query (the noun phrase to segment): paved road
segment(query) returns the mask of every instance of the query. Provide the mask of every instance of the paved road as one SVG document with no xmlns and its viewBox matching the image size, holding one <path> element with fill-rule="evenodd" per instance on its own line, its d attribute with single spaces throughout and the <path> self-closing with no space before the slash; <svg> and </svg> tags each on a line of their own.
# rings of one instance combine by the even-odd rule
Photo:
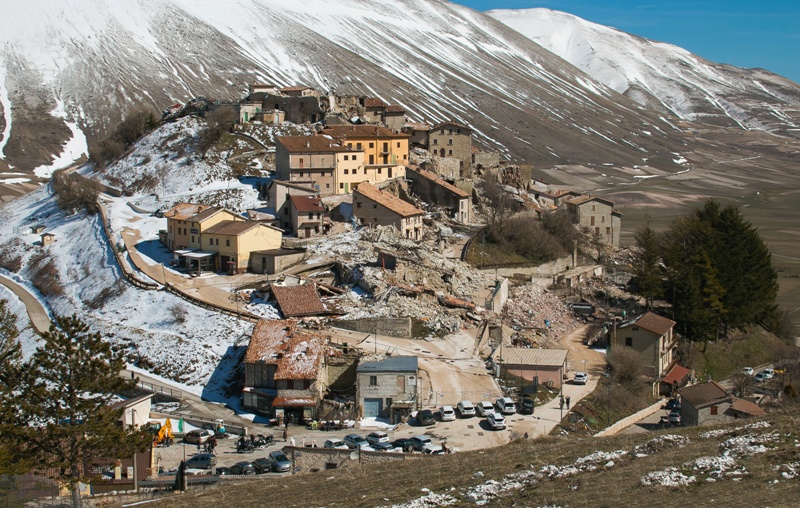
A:
<svg viewBox="0 0 800 508">
<path fill-rule="evenodd" d="M 0 283 L 8 288 L 12 291 L 22 300 L 25 305 L 32 325 L 35 331 L 41 334 L 49 330 L 50 324 L 50 315 L 41 303 L 28 289 L 9 278 L 0 274 Z"/>
</svg>

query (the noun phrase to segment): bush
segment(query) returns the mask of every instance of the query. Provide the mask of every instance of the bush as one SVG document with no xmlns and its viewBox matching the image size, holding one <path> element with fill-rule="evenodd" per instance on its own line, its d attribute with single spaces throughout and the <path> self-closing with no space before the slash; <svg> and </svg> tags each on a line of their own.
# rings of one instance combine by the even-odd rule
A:
<svg viewBox="0 0 800 508">
<path fill-rule="evenodd" d="M 626 385 L 641 384 L 640 379 L 643 371 L 642 367 L 641 358 L 638 352 L 632 349 L 617 347 L 610 352 L 607 359 L 609 366 L 612 382 L 622 385 Z"/>
<path fill-rule="evenodd" d="M 126 283 L 121 278 L 112 285 L 102 289 L 93 299 L 84 302 L 86 306 L 92 309 L 101 309 L 110 299 L 121 295 L 126 291 L 127 287 Z"/>
<path fill-rule="evenodd" d="M 54 174 L 52 180 L 52 187 L 56 200 L 57 206 L 63 210 L 72 213 L 82 209 L 91 214 L 95 213 L 99 210 L 97 201 L 100 191 L 100 187 L 98 183 L 75 173 L 66 173 L 61 171 Z"/>
<path fill-rule="evenodd" d="M 34 255 L 30 260 L 31 282 L 42 295 L 47 296 L 63 296 L 64 289 L 60 281 L 60 276 L 53 260 L 49 258 L 46 252 L 41 252 Z"/>
<path fill-rule="evenodd" d="M 126 147 L 134 143 L 158 125 L 158 121 L 152 110 L 140 109 L 128 113 L 108 137 L 99 142 L 91 151 L 91 157 L 94 163 L 100 168 L 104 167 L 110 162 L 119 158 L 124 154 Z"/>
<path fill-rule="evenodd" d="M 26 250 L 27 248 L 26 244 L 19 238 L 14 238 L 0 246 L 0 267 L 4 268 L 12 272 L 19 272 L 22 267 L 22 256 L 20 253 L 21 250 Z"/>
<path fill-rule="evenodd" d="M 208 150 L 216 144 L 221 138 L 224 133 L 231 131 L 238 118 L 233 108 L 227 107 L 220 107 L 209 112 L 205 115 L 206 125 L 198 134 L 197 148 L 203 158 Z"/>
<path fill-rule="evenodd" d="M 170 308 L 170 312 L 172 316 L 175 323 L 182 324 L 186 322 L 188 318 L 188 311 L 185 306 L 179 304 L 175 304 Z"/>
</svg>

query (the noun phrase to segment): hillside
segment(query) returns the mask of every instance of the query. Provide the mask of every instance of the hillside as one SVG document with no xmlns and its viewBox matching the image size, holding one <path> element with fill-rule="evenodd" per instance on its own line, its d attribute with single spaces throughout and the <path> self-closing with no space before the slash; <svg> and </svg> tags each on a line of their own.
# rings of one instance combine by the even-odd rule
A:
<svg viewBox="0 0 800 508">
<path fill-rule="evenodd" d="M 797 137 L 800 123 L 800 87 L 791 81 L 762 69 L 746 69 L 710 62 L 677 46 L 647 39 L 587 21 L 567 13 L 544 9 L 524 9 L 520 10 L 492 10 L 487 13 L 588 74 L 596 80 L 650 109 L 677 116 L 683 119 L 721 126 L 763 130 L 786 136 Z"/>
<path fill-rule="evenodd" d="M 127 110 L 144 107 L 159 111 L 165 106 L 200 95 L 224 101 L 240 98 L 250 82 L 273 82 L 282 86 L 308 84 L 322 91 L 373 96 L 404 106 L 412 119 L 434 121 L 455 119 L 475 126 L 475 144 L 500 151 L 504 156 L 542 164 L 608 163 L 618 165 L 647 164 L 674 171 L 676 156 L 692 138 L 663 112 L 642 107 L 489 16 L 440 0 L 342 0 L 289 3 L 272 0 L 243 0 L 235 2 L 202 2 L 137 0 L 123 4 L 109 0 L 47 0 L 24 6 L 3 0 L 4 26 L 0 33 L 0 124 L 0 150 L 5 168 L 45 175 L 61 165 L 54 158 L 76 157 L 113 126 Z"/>
<path fill-rule="evenodd" d="M 170 497 L 151 506 L 200 507 L 227 504 L 253 505 L 256 501 L 267 505 L 296 507 L 315 506 L 387 506 L 409 508 L 444 506 L 563 506 L 710 506 L 792 506 L 800 469 L 797 448 L 797 409 L 793 407 L 788 415 L 773 415 L 763 421 L 740 421 L 718 428 L 689 428 L 660 432 L 575 440 L 569 437 L 547 437 L 535 440 L 521 439 L 506 446 L 490 450 L 378 463 L 274 479 L 260 478 Z"/>
</svg>

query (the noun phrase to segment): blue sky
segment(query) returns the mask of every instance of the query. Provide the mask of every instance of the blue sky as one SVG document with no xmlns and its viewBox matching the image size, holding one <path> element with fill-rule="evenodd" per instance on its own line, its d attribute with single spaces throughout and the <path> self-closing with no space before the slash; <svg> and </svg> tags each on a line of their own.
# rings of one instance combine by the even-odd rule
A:
<svg viewBox="0 0 800 508">
<path fill-rule="evenodd" d="M 645 2 L 625 0 L 450 0 L 480 11 L 494 9 L 519 9 L 541 7 L 566 12 L 596 23 L 613 27 L 636 35 L 677 45 L 711 61 L 749 68 L 758 67 L 764 68 L 800 83 L 800 0 L 713 0 Z"/>
</svg>

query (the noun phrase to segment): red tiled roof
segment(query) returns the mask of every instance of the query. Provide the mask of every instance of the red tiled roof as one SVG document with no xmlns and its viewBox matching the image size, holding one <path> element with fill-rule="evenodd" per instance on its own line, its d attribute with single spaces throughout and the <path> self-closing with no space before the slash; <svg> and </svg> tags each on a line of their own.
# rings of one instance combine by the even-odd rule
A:
<svg viewBox="0 0 800 508">
<path fill-rule="evenodd" d="M 282 88 L 281 87 L 280 92 L 292 92 L 308 90 L 313 90 L 313 87 L 301 85 L 297 86 L 295 86 Z"/>
<path fill-rule="evenodd" d="M 436 174 L 415 166 L 407 166 L 407 168 L 425 178 L 455 194 L 463 198 L 469 198 L 470 194 L 458 188 L 442 179 Z"/>
<path fill-rule="evenodd" d="M 263 222 L 257 221 L 242 221 L 224 220 L 204 231 L 204 234 L 216 234 L 230 236 L 238 236 L 251 229 L 257 227 L 266 227 L 272 229 L 278 230 L 278 229 Z"/>
<path fill-rule="evenodd" d="M 255 325 L 245 357 L 244 362 L 251 363 L 262 362 L 276 366 L 274 379 L 316 379 L 325 351 L 324 340 L 320 335 L 304 332 L 297 332 L 295 321 L 261 319 Z"/>
<path fill-rule="evenodd" d="M 406 110 L 401 106 L 399 105 L 390 105 L 385 108 L 385 112 L 388 113 L 405 113 Z"/>
<path fill-rule="evenodd" d="M 351 152 L 352 150 L 325 136 L 280 136 L 276 138 L 276 142 L 279 143 L 291 153 L 324 153 Z"/>
<path fill-rule="evenodd" d="M 568 203 L 576 205 L 581 205 L 591 201 L 600 201 L 609 205 L 613 207 L 614 205 L 613 201 L 602 198 L 596 196 L 586 195 L 582 195 L 575 198 L 565 201 Z"/>
<path fill-rule="evenodd" d="M 368 139 L 385 138 L 407 138 L 411 135 L 404 133 L 397 133 L 384 127 L 369 125 L 340 125 L 336 126 L 326 126 L 321 133 L 329 135 L 337 139 L 353 139 L 364 138 Z"/>
<path fill-rule="evenodd" d="M 291 286 L 280 286 L 273 284 L 270 285 L 270 290 L 277 302 L 280 310 L 285 317 L 297 317 L 323 314 L 328 313 L 319 296 L 315 285 L 311 283 L 299 285 Z"/>
<path fill-rule="evenodd" d="M 423 211 L 404 201 L 390 193 L 382 191 L 367 182 L 361 182 L 354 190 L 354 194 L 357 193 L 394 212 L 403 217 L 407 217 L 424 214 Z M 355 209 L 356 216 L 358 216 L 358 209 Z"/>
<path fill-rule="evenodd" d="M 295 208 L 299 212 L 324 212 L 324 209 L 321 203 L 321 199 L 318 197 L 308 196 L 290 195 L 289 198 Z"/>
<path fill-rule="evenodd" d="M 665 335 L 673 328 L 676 323 L 669 319 L 661 316 L 652 312 L 648 312 L 636 320 L 631 326 L 637 326 L 659 335 Z"/>
<path fill-rule="evenodd" d="M 759 406 L 755 403 L 743 399 L 737 398 L 733 398 L 731 406 L 732 410 L 747 414 L 751 416 L 761 416 L 767 413 Z"/>
<path fill-rule="evenodd" d="M 663 382 L 671 385 L 675 383 L 680 383 L 692 372 L 688 369 L 679 365 L 675 365 L 664 378 Z"/>
<path fill-rule="evenodd" d="M 432 129 L 439 129 L 446 126 L 450 125 L 472 131 L 473 129 L 470 127 L 464 124 L 454 121 L 446 121 L 437 124 L 432 127 Z"/>
<path fill-rule="evenodd" d="M 714 381 L 688 386 L 679 389 L 678 392 L 681 396 L 682 401 L 686 402 L 695 408 L 699 408 L 709 406 L 729 399 L 727 392 L 723 387 Z"/>
<path fill-rule="evenodd" d="M 379 98 L 369 97 L 371 98 L 366 98 L 364 102 L 365 107 L 376 108 L 384 107 L 387 105 Z"/>
</svg>

